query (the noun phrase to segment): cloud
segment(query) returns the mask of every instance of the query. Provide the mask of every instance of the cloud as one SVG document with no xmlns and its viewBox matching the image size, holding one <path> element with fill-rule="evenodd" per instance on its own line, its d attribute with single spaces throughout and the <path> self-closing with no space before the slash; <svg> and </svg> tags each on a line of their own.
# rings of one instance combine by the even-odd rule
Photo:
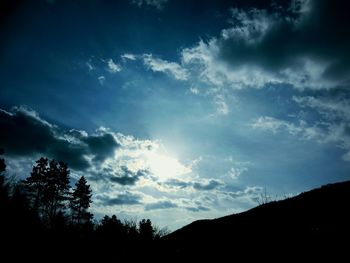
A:
<svg viewBox="0 0 350 263">
<path fill-rule="evenodd" d="M 153 210 L 163 209 L 174 208 L 178 207 L 178 205 L 170 201 L 159 201 L 155 203 L 152 203 L 145 205 L 145 209 L 146 211 Z"/>
<path fill-rule="evenodd" d="M 74 130 L 66 130 L 44 120 L 34 111 L 24 107 L 15 107 L 9 112 L 0 109 L 0 145 L 6 149 L 7 155 L 14 156 L 29 156 L 42 155 L 68 162 L 69 166 L 78 170 L 85 170 L 93 164 L 89 160 L 98 161 L 102 161 L 114 154 L 114 152 L 119 146 L 112 134 L 99 131 L 95 134 L 89 135 L 86 132 Z"/>
<path fill-rule="evenodd" d="M 257 195 L 258 195 L 262 192 L 263 188 L 258 186 L 252 186 L 254 187 L 248 186 L 250 187 L 247 187 L 243 190 L 241 190 L 233 192 L 227 192 L 223 193 L 225 194 L 233 198 L 233 199 L 240 198 L 248 198 L 246 197 L 253 199 L 257 197 Z"/>
<path fill-rule="evenodd" d="M 171 187 L 175 187 L 184 188 L 192 186 L 192 182 L 187 182 L 182 180 L 174 179 L 170 179 L 163 183 L 166 185 Z"/>
<path fill-rule="evenodd" d="M 177 63 L 164 60 L 158 58 L 154 58 L 152 54 L 144 54 L 143 57 L 143 61 L 146 66 L 150 69 L 155 72 L 163 72 L 173 77 L 178 80 L 187 80 L 188 78 L 188 74 L 187 70 L 182 67 Z"/>
<path fill-rule="evenodd" d="M 191 87 L 190 90 L 191 93 L 197 95 L 201 92 L 200 91 L 197 87 Z"/>
<path fill-rule="evenodd" d="M 9 112 L 0 109 L 0 145 L 5 148 L 7 155 L 14 156 L 48 155 L 59 160 L 69 161 L 70 165 L 75 168 L 83 170 L 89 167 L 89 163 L 84 156 L 90 152 L 87 147 L 81 144 L 75 143 L 71 143 L 60 136 L 61 132 L 57 127 L 45 121 L 39 117 L 37 113 L 24 107 L 16 107 Z"/>
<path fill-rule="evenodd" d="M 216 189 L 224 185 L 224 184 L 225 183 L 220 180 L 214 179 L 207 180 L 209 179 L 198 179 L 200 180 L 194 182 L 192 181 L 186 181 L 175 179 L 170 179 L 163 183 L 167 186 L 172 187 L 184 188 L 193 187 L 193 189 L 201 191 L 207 191 Z"/>
<path fill-rule="evenodd" d="M 284 120 L 277 119 L 272 117 L 264 116 L 255 120 L 251 123 L 251 127 L 254 129 L 266 131 L 275 134 L 282 132 L 286 132 L 294 136 L 298 136 L 299 139 L 304 140 L 312 140 L 317 142 L 321 144 L 330 143 L 334 143 L 338 147 L 346 151 L 342 158 L 346 161 L 350 161 L 349 157 L 350 153 L 350 125 L 346 122 L 338 122 L 318 121 L 313 124 L 310 124 L 303 120 L 299 120 L 299 123 L 294 123 Z"/>
<path fill-rule="evenodd" d="M 161 10 L 165 7 L 163 6 L 169 1 L 167 0 L 132 0 L 131 2 L 132 4 L 136 4 L 138 7 L 147 6 L 153 7 L 157 9 L 157 10 Z"/>
<path fill-rule="evenodd" d="M 137 59 L 137 56 L 133 54 L 129 53 L 124 53 L 126 54 L 122 54 L 121 57 L 123 61 L 129 60 L 134 61 Z"/>
<path fill-rule="evenodd" d="M 215 101 L 217 112 L 220 115 L 225 115 L 229 114 L 230 110 L 228 105 L 225 100 L 223 95 L 219 94 L 220 95 L 215 96 Z"/>
<path fill-rule="evenodd" d="M 350 40 L 347 36 L 350 32 L 350 23 L 346 13 L 344 5 L 325 0 L 317 1 L 293 1 L 294 5 L 288 9 L 278 8 L 272 8 L 268 10 L 256 9 L 232 9 L 231 27 L 222 30 L 219 36 L 212 38 L 207 41 L 202 40 L 194 46 L 182 50 L 182 65 L 187 68 L 191 67 L 199 73 L 202 80 L 212 85 L 221 87 L 226 86 L 237 89 L 248 88 L 261 88 L 270 84 L 287 84 L 299 89 L 326 89 L 350 85 L 350 53 L 348 48 Z"/>
<path fill-rule="evenodd" d="M 346 161 L 350 161 L 350 127 L 349 123 L 350 117 L 350 101 L 346 98 L 346 94 L 342 93 L 339 95 L 332 96 L 326 95 L 321 95 L 317 97 L 311 96 L 294 96 L 293 100 L 303 109 L 313 110 L 320 115 L 320 120 L 312 127 L 307 128 L 308 134 L 313 134 L 307 138 L 315 139 L 320 143 L 328 143 L 333 142 L 339 147 L 345 150 L 347 152 L 341 157 Z"/>
<path fill-rule="evenodd" d="M 275 134 L 281 130 L 285 130 L 289 133 L 293 135 L 295 135 L 303 131 L 303 127 L 305 124 L 303 121 L 299 126 L 284 120 L 277 119 L 269 116 L 261 116 L 253 121 L 250 126 L 254 129 L 259 129 L 265 131 L 269 131 Z"/>
<path fill-rule="evenodd" d="M 141 204 L 141 199 L 142 199 L 140 195 L 126 191 L 123 193 L 119 194 L 116 196 L 115 197 L 111 197 L 107 195 L 100 195 L 95 198 L 100 201 L 100 205 L 106 206 L 125 205 L 137 205 Z"/>
<path fill-rule="evenodd" d="M 101 86 L 103 86 L 106 79 L 105 76 L 100 76 L 97 78 Z"/>
<path fill-rule="evenodd" d="M 121 206 L 123 213 L 136 215 L 147 212 L 157 216 L 162 216 L 166 213 L 174 213 L 173 209 L 183 214 L 187 211 L 198 212 L 204 212 L 213 216 L 218 216 L 217 212 L 226 213 L 225 207 L 218 206 L 223 198 L 216 195 L 228 186 L 222 181 L 212 178 L 201 178 L 195 175 L 191 171 L 202 159 L 201 157 L 195 160 L 188 166 L 183 165 L 180 161 L 172 157 L 167 156 L 163 144 L 158 141 L 138 139 L 132 136 L 114 132 L 105 127 L 101 127 L 92 133 L 81 130 L 67 129 L 47 121 L 32 110 L 22 107 L 18 107 L 8 111 L 0 110 L 0 145 L 5 148 L 9 168 L 13 171 L 28 175 L 36 158 L 44 156 L 67 162 L 71 170 L 72 177 L 77 178 L 82 175 L 86 177 L 93 191 L 93 211 L 97 213 L 110 214 L 115 213 L 114 206 Z M 169 165 L 175 169 L 169 172 Z"/>
<path fill-rule="evenodd" d="M 112 182 L 117 183 L 121 185 L 135 185 L 135 184 L 139 179 L 140 177 L 145 176 L 149 174 L 149 171 L 145 170 L 138 170 L 137 172 L 133 172 L 126 167 L 127 166 L 121 166 L 119 172 L 115 173 L 115 171 L 111 169 L 110 168 L 111 173 L 109 175 L 109 180 Z"/>
<path fill-rule="evenodd" d="M 206 211 L 210 211 L 210 208 L 203 206 L 199 205 L 201 206 L 191 207 L 186 207 L 185 209 L 191 212 L 197 212 Z"/>
<path fill-rule="evenodd" d="M 323 97 L 319 98 L 311 96 L 293 96 L 293 100 L 300 106 L 303 108 L 310 108 L 314 109 L 318 112 L 325 118 L 328 120 L 340 120 L 344 121 L 346 120 L 350 120 L 350 100 L 342 97 L 341 98 L 333 97 Z"/>
<path fill-rule="evenodd" d="M 87 67 L 89 71 L 89 72 L 94 70 L 95 68 L 90 61 L 86 62 L 85 64 Z"/>
<path fill-rule="evenodd" d="M 116 73 L 121 71 L 122 70 L 121 66 L 117 64 L 111 59 L 110 58 L 107 62 L 108 70 L 111 73 Z"/>
<path fill-rule="evenodd" d="M 239 178 L 244 172 L 248 171 L 248 168 L 244 167 L 231 167 L 227 174 L 230 178 L 235 179 Z"/>
<path fill-rule="evenodd" d="M 117 142 L 113 134 L 109 133 L 102 133 L 98 135 L 94 135 L 86 136 L 81 137 L 81 141 L 85 142 L 88 146 L 91 152 L 95 153 L 94 154 L 93 160 L 97 162 L 101 162 L 107 159 L 108 157 L 113 156 L 115 149 L 120 146 Z"/>
<path fill-rule="evenodd" d="M 212 190 L 217 188 L 223 185 L 223 182 L 222 182 L 218 180 L 212 179 L 207 182 L 203 183 L 199 182 L 195 182 L 193 185 L 193 188 L 197 190 Z"/>
</svg>

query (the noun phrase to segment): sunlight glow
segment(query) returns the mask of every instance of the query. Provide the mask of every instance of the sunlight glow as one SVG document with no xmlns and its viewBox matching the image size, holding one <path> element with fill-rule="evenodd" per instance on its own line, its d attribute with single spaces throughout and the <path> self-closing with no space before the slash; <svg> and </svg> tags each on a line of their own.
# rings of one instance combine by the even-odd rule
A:
<svg viewBox="0 0 350 263">
<path fill-rule="evenodd" d="M 191 168 L 187 167 L 183 165 L 175 158 L 160 154 L 156 152 L 148 152 L 147 154 L 146 152 L 147 163 L 151 172 L 160 179 L 167 179 L 176 177 L 182 175 L 187 174 L 191 172 Z"/>
</svg>

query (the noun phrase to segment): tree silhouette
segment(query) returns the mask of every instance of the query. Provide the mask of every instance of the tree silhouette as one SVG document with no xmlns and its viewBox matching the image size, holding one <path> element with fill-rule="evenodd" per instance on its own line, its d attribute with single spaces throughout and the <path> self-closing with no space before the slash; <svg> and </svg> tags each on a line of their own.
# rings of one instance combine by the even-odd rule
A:
<svg viewBox="0 0 350 263">
<path fill-rule="evenodd" d="M 27 188 L 28 198 L 30 200 L 30 204 L 33 210 L 39 215 L 41 214 L 40 207 L 41 209 L 41 205 L 43 198 L 43 190 L 45 186 L 45 177 L 47 173 L 48 169 L 48 159 L 46 158 L 41 157 L 40 159 L 36 161 L 36 165 L 34 166 L 33 167 L 31 174 L 24 182 L 25 187 Z"/>
<path fill-rule="evenodd" d="M 70 205 L 72 216 L 72 222 L 76 224 L 86 223 L 90 222 L 93 216 L 88 210 L 92 201 L 91 200 L 92 195 L 91 192 L 90 185 L 88 185 L 86 180 L 84 176 L 82 176 L 76 184 L 76 188 L 73 190 L 72 197 L 70 201 Z"/>
<path fill-rule="evenodd" d="M 6 183 L 5 177 L 6 167 L 5 160 L 2 158 L 0 158 L 0 205 L 5 204 L 6 201 L 7 203 L 8 197 L 8 186 Z M 0 155 L 2 155 L 4 154 L 4 150 L 0 148 Z"/>
<path fill-rule="evenodd" d="M 154 230 L 151 222 L 150 219 L 142 219 L 139 223 L 139 229 L 140 239 L 143 241 L 149 241 L 153 240 L 154 234 Z"/>
<path fill-rule="evenodd" d="M 53 160 L 49 162 L 47 158 L 42 157 L 36 162 L 36 166 L 34 166 L 30 176 L 26 179 L 24 183 L 28 191 L 28 196 L 33 210 L 36 211 L 43 220 L 50 225 L 61 210 L 63 212 L 65 207 L 65 203 L 69 198 L 69 172 L 70 174 L 67 164 Z"/>
</svg>

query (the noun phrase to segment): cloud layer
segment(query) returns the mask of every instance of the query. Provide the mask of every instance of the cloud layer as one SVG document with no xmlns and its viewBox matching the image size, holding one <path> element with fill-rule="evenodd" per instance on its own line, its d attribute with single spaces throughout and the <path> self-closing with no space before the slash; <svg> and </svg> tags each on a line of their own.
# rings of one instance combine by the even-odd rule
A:
<svg viewBox="0 0 350 263">
<path fill-rule="evenodd" d="M 8 155 L 19 156 L 36 156 L 43 155 L 60 160 L 68 162 L 71 167 L 78 170 L 85 170 L 90 167 L 93 161 L 104 161 L 110 154 L 114 152 L 119 145 L 111 134 L 100 132 L 90 136 L 85 132 L 74 130 L 64 130 L 40 118 L 38 114 L 32 110 L 23 107 L 13 108 L 11 112 L 0 110 L 0 145 L 5 148 Z"/>
<path fill-rule="evenodd" d="M 222 30 L 220 36 L 212 38 L 208 41 L 201 41 L 192 48 L 186 48 L 182 50 L 182 60 L 184 65 L 191 65 L 197 68 L 202 79 L 213 85 L 220 86 L 226 85 L 236 89 L 249 87 L 254 88 L 261 88 L 269 84 L 287 84 L 299 89 L 326 89 L 349 85 L 350 60 L 349 45 L 350 24 L 347 18 L 346 9 L 342 4 L 321 0 L 323 1 L 293 1 L 289 9 L 278 8 L 262 9 L 232 9 L 231 27 Z"/>
<path fill-rule="evenodd" d="M 193 161 L 186 165 L 174 158 L 166 155 L 162 144 L 157 141 L 136 139 L 132 136 L 116 133 L 106 128 L 101 127 L 91 134 L 81 130 L 62 128 L 43 119 L 34 111 L 25 107 L 16 107 L 8 111 L 0 110 L 0 145 L 5 148 L 6 157 L 9 162 L 9 169 L 14 172 L 19 171 L 19 166 L 23 167 L 23 161 L 27 159 L 25 166 L 27 171 L 21 170 L 21 173 L 28 175 L 33 161 L 40 156 L 45 156 L 67 162 L 71 169 L 73 178 L 84 175 L 91 185 L 94 195 L 93 210 L 100 214 L 105 213 L 109 214 L 121 209 L 127 214 L 131 216 L 135 214 L 156 211 L 160 213 L 170 213 L 174 210 L 181 214 L 192 213 L 196 214 L 207 213 L 207 216 L 212 216 L 218 213 L 226 214 L 226 205 L 220 205 L 221 200 L 227 200 L 232 192 L 226 182 L 220 179 L 200 177 L 194 170 L 202 158 Z M 253 202 L 250 192 L 245 197 L 247 202 Z"/>
</svg>

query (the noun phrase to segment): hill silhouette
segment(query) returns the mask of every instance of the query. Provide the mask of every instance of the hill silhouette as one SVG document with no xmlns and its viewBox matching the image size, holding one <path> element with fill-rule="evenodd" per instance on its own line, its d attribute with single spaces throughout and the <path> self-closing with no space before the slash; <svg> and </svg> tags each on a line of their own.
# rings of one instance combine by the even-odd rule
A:
<svg viewBox="0 0 350 263">
<path fill-rule="evenodd" d="M 241 213 L 210 220 L 202 220 L 196 221 L 164 237 L 165 249 L 179 258 L 187 256 L 194 256 L 198 258 L 215 257 L 235 257 L 244 256 L 250 258 L 262 258 L 266 256 L 272 257 L 281 254 L 287 257 L 310 256 L 315 258 L 321 256 L 330 256 L 334 257 L 347 254 L 350 234 L 350 215 L 349 211 L 350 189 L 350 181 L 330 184 L 321 187 L 284 200 L 270 202 Z"/>
</svg>

